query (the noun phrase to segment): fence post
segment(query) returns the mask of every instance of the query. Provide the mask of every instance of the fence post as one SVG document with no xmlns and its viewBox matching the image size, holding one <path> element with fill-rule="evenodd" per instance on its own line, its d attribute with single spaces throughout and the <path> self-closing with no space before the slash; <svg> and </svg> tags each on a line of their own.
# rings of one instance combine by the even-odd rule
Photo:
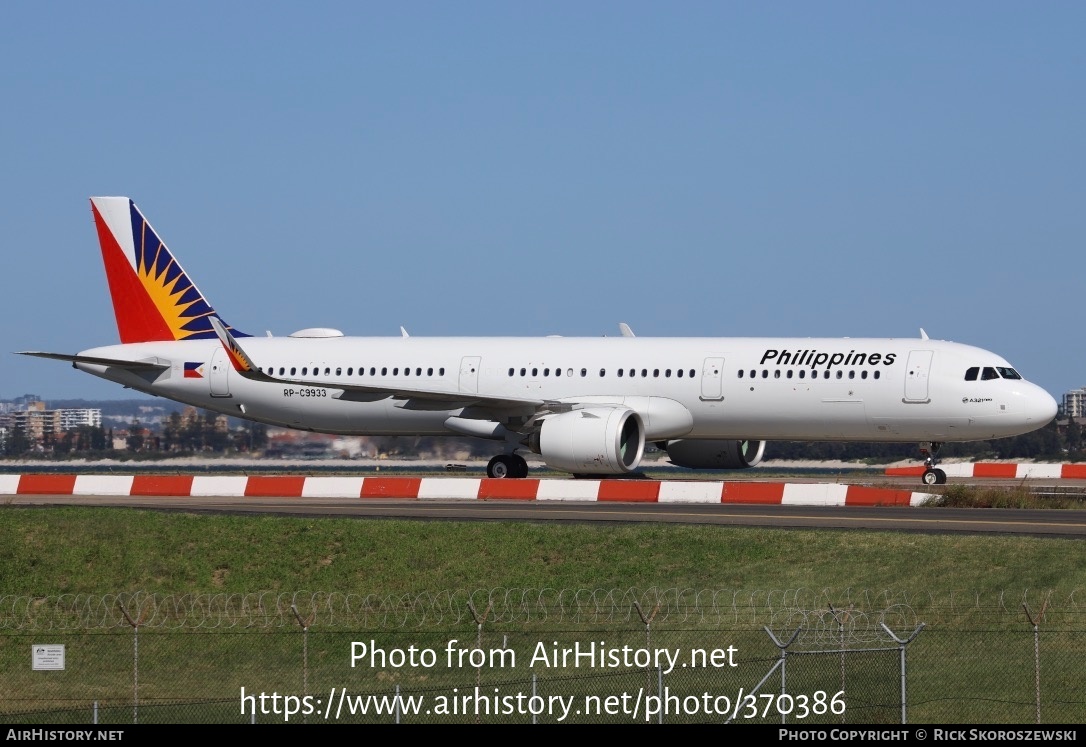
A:
<svg viewBox="0 0 1086 747">
<path fill-rule="evenodd" d="M 1048 603 L 1047 597 L 1036 619 L 1033 616 L 1027 604 L 1023 603 L 1024 610 L 1029 621 L 1033 628 L 1034 633 L 1035 663 L 1035 697 L 1036 723 L 1040 725 L 1041 721 L 1040 711 L 1041 707 L 1040 682 L 1039 636 L 1039 622 L 1044 616 Z"/>
<path fill-rule="evenodd" d="M 493 600 L 488 598 L 488 605 L 481 618 L 478 614 L 471 599 L 468 601 L 467 606 L 477 626 L 477 642 L 476 649 L 482 652 L 481 639 L 481 634 L 483 625 L 488 617 L 493 605 Z M 477 668 L 476 687 L 481 688 L 481 664 Z M 476 710 L 476 723 L 480 722 L 478 710 Z"/>
<path fill-rule="evenodd" d="M 899 639 L 885 623 L 880 622 L 880 624 L 893 640 L 898 643 L 900 655 L 900 676 L 901 684 L 900 688 L 901 696 L 901 724 L 907 724 L 906 699 L 906 647 L 921 631 L 926 626 L 922 622 L 917 629 L 906 639 Z"/>
<path fill-rule="evenodd" d="M 133 672 L 133 686 L 134 690 L 133 701 L 133 724 L 138 723 L 138 630 L 145 618 L 146 610 L 135 620 L 130 616 L 123 603 L 118 598 L 118 605 L 122 613 L 129 625 L 133 628 L 134 632 L 133 647 L 134 645 Z"/>
<path fill-rule="evenodd" d="M 780 642 L 768 626 L 764 626 L 764 629 L 780 651 L 779 667 L 781 672 L 781 695 L 786 694 L 786 665 L 787 647 L 793 643 L 804 628 L 800 625 L 786 643 Z M 781 724 L 786 723 L 786 715 L 781 713 Z M 755 691 L 760 687 L 761 682 L 756 686 Z M 738 706 L 735 712 L 738 713 Z"/>
<path fill-rule="evenodd" d="M 840 636 L 841 672 L 841 688 L 842 698 L 845 698 L 846 686 L 846 648 L 845 625 L 849 618 L 851 612 L 854 608 L 854 604 L 850 604 L 848 609 L 841 611 L 842 616 L 839 616 L 839 611 L 834 609 L 831 603 L 828 607 L 830 612 L 838 623 Z M 845 724 L 846 718 L 844 711 L 841 715 L 841 722 Z"/>
<path fill-rule="evenodd" d="M 659 600 L 650 614 L 646 617 L 642 608 L 639 603 L 635 600 L 633 605 L 639 616 L 645 626 L 646 638 L 646 650 L 651 651 L 651 624 L 660 609 L 660 605 Z M 647 690 L 651 695 L 652 689 L 652 683 L 651 670 L 647 670 Z M 657 694 L 662 694 L 662 689 Z"/>
<path fill-rule="evenodd" d="M 304 620 L 301 616 L 295 603 L 292 602 L 290 609 L 294 615 L 296 620 L 303 630 L 303 697 L 308 696 L 308 629 L 315 617 L 315 611 L 311 614 L 309 618 Z M 303 723 L 307 723 L 307 716 L 303 714 Z"/>
</svg>

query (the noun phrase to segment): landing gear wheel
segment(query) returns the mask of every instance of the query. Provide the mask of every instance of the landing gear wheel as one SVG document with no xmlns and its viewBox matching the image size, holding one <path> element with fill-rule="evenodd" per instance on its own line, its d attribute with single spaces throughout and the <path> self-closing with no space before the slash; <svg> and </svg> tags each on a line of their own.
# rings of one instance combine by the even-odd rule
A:
<svg viewBox="0 0 1086 747">
<path fill-rule="evenodd" d="M 529 468 L 525 459 L 517 454 L 509 456 L 513 463 L 513 471 L 511 476 L 517 478 L 526 478 L 529 472 Z"/>
<path fill-rule="evenodd" d="M 940 469 L 927 469 L 922 476 L 923 483 L 927 485 L 941 485 L 946 483 L 947 477 L 945 472 Z"/>
<path fill-rule="evenodd" d="M 492 458 L 489 462 L 487 468 L 487 474 L 489 478 L 503 479 L 516 477 L 516 466 L 513 457 L 506 455 L 499 455 Z"/>
<path fill-rule="evenodd" d="M 947 477 L 945 471 L 936 468 L 937 459 L 937 455 L 943 444 L 940 442 L 921 442 L 920 447 L 921 454 L 925 457 L 925 471 L 922 476 L 922 482 L 926 485 L 937 485 L 945 484 Z"/>
</svg>

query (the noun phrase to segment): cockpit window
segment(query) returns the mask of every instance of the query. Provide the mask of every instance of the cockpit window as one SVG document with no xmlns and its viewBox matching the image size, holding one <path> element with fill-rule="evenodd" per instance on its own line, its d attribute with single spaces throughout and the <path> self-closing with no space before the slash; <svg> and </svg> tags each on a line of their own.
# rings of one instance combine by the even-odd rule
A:
<svg viewBox="0 0 1086 747">
<path fill-rule="evenodd" d="M 971 367 L 967 369 L 965 376 L 965 381 L 976 381 L 978 377 L 979 371 L 979 367 Z"/>
<path fill-rule="evenodd" d="M 1018 372 L 1012 368 L 1000 367 L 996 369 L 1004 379 L 1021 380 L 1022 378 Z"/>
<path fill-rule="evenodd" d="M 998 379 L 999 375 L 994 368 L 990 367 L 984 367 L 982 373 L 982 380 L 989 380 Z"/>
</svg>

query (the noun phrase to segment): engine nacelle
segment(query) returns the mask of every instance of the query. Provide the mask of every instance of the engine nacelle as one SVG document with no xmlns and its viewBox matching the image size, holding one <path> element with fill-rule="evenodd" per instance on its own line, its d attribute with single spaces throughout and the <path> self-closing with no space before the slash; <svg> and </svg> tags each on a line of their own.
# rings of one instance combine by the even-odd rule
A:
<svg viewBox="0 0 1086 747">
<path fill-rule="evenodd" d="M 539 433 L 531 439 L 530 448 L 541 455 L 546 464 L 552 468 L 575 474 L 623 474 L 636 470 L 644 453 L 645 441 L 645 427 L 640 417 L 633 409 L 614 407 L 591 407 L 553 415 L 543 421 Z"/>
<path fill-rule="evenodd" d="M 679 466 L 696 469 L 741 469 L 757 466 L 763 459 L 766 441 L 678 439 L 667 442 L 666 449 L 671 462 Z"/>
</svg>

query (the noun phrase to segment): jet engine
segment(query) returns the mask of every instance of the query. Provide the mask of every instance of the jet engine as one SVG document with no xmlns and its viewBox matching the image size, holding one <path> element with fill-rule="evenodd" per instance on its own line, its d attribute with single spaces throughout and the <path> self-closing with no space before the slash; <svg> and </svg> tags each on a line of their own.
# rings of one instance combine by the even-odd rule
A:
<svg viewBox="0 0 1086 747">
<path fill-rule="evenodd" d="M 696 469 L 742 469 L 756 466 L 762 461 L 766 442 L 749 440 L 714 440 L 680 439 L 667 442 L 665 447 L 671 462 L 679 466 Z"/>
<path fill-rule="evenodd" d="M 553 415 L 544 420 L 538 433 L 533 435 L 529 443 L 530 448 L 541 455 L 546 464 L 552 468 L 575 474 L 624 474 L 636 469 L 644 453 L 645 441 L 645 428 L 641 418 L 633 409 L 614 407 L 591 407 Z"/>
</svg>

